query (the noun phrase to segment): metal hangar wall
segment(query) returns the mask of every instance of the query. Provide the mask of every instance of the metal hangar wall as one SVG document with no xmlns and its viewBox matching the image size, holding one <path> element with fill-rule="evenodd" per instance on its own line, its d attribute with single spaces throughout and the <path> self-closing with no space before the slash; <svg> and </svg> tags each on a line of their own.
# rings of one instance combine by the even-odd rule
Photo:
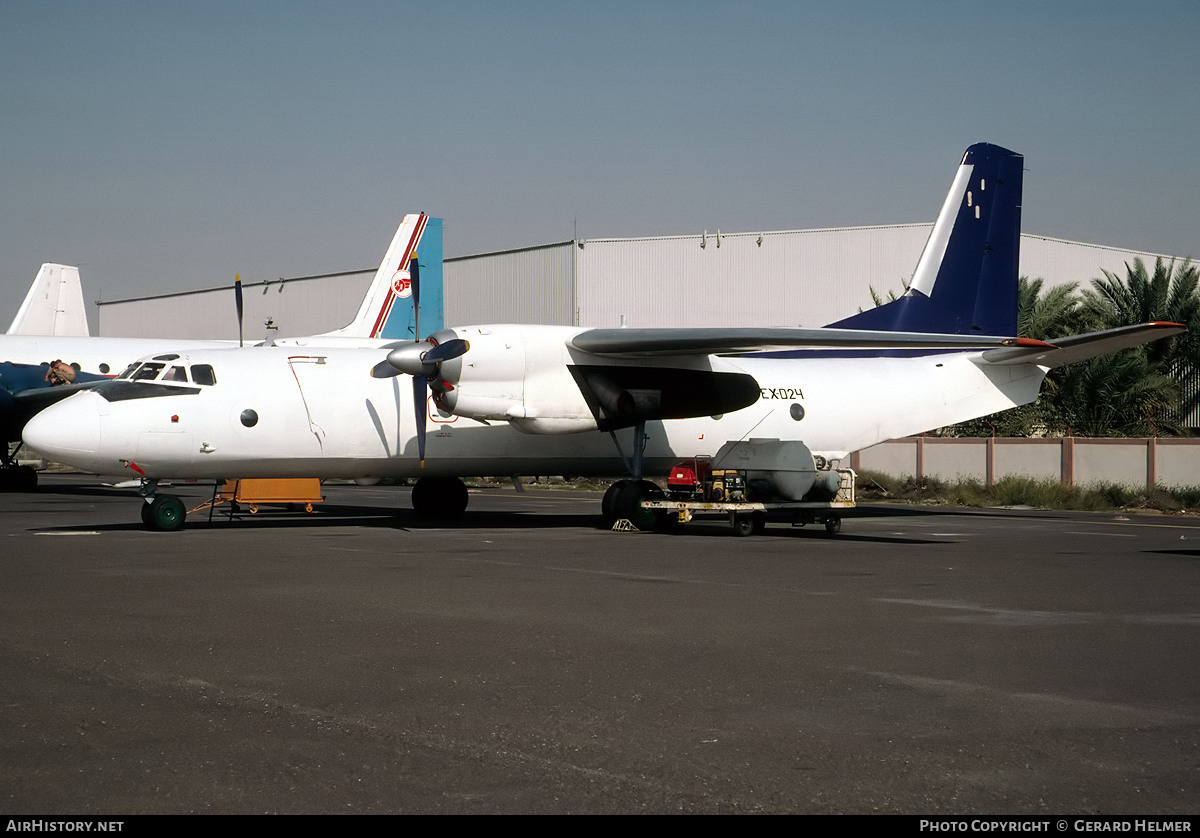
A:
<svg viewBox="0 0 1200 838">
<path fill-rule="evenodd" d="M 578 240 L 443 260 L 443 321 L 446 325 L 499 322 L 591 326 L 821 326 L 873 305 L 871 294 L 901 293 L 909 280 L 933 224 L 914 224 L 833 229 L 739 233 L 708 232 L 672 237 Z M 264 320 L 273 320 L 277 336 L 314 334 L 343 326 L 352 319 L 375 271 L 370 269 L 316 276 L 244 282 L 246 340 L 259 340 L 265 335 Z M 231 286 L 99 303 L 98 331 L 100 335 L 236 339 L 237 330 Z M 1123 275 L 1126 263 L 1138 257 L 1152 265 L 1157 254 L 1022 234 L 1020 273 L 1052 286 L 1075 281 L 1084 287 L 1104 269 Z"/>
</svg>

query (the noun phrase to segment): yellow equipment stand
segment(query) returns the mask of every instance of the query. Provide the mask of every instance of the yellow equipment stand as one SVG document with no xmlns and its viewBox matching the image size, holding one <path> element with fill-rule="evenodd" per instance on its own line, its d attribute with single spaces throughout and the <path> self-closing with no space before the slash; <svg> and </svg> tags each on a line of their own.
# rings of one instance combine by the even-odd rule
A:
<svg viewBox="0 0 1200 838">
<path fill-rule="evenodd" d="M 311 513 L 313 509 L 313 504 L 324 500 L 321 491 L 320 479 L 315 478 L 301 479 L 245 479 L 225 481 L 214 496 L 213 506 L 225 502 L 245 504 L 252 514 L 257 513 L 259 505 L 276 504 L 305 504 L 305 511 Z"/>
</svg>

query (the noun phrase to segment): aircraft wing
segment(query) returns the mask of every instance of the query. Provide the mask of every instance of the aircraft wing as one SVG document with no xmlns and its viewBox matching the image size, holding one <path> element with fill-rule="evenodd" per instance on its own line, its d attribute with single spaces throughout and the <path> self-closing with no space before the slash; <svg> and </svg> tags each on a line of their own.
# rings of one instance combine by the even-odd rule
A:
<svg viewBox="0 0 1200 838">
<path fill-rule="evenodd" d="M 77 383 L 52 387 L 40 387 L 23 390 L 11 394 L 13 403 L 18 406 L 25 412 L 31 415 L 52 404 L 82 390 L 91 389 L 108 379 Z"/>
<path fill-rule="evenodd" d="M 1167 322 L 1152 322 L 1144 324 L 1129 326 L 1055 339 L 1053 344 L 1043 344 L 1040 348 L 1036 346 L 1016 346 L 985 351 L 981 358 L 983 362 L 1002 365 L 1024 363 L 1031 363 L 1047 367 L 1056 367 L 1120 350 L 1181 333 L 1187 330 L 1185 325 Z"/>
<path fill-rule="evenodd" d="M 85 382 L 67 385 L 53 386 L 41 386 L 14 391 L 0 385 L 0 444 L 19 440 L 24 426 L 31 418 L 45 408 L 79 391 L 93 387 L 100 382 Z"/>
<path fill-rule="evenodd" d="M 1006 348 L 1043 352 L 1053 349 L 1051 344 L 1023 338 L 821 328 L 627 328 L 593 329 L 579 333 L 570 340 L 572 347 L 592 354 L 625 357 L 669 356 L 731 354 L 789 348 L 938 349 L 989 349 Z"/>
</svg>

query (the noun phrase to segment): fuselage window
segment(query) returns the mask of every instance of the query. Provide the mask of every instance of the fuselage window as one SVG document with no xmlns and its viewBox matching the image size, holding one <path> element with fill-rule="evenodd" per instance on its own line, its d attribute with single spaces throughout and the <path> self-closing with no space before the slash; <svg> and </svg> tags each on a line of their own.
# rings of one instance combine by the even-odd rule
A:
<svg viewBox="0 0 1200 838">
<path fill-rule="evenodd" d="M 161 379 L 163 381 L 184 382 L 188 381 L 187 373 L 184 367 L 178 365 L 170 367 Z"/>
<path fill-rule="evenodd" d="M 206 364 L 200 365 L 192 365 L 191 368 L 192 381 L 197 384 L 206 385 L 215 385 L 215 373 L 212 367 Z"/>
</svg>

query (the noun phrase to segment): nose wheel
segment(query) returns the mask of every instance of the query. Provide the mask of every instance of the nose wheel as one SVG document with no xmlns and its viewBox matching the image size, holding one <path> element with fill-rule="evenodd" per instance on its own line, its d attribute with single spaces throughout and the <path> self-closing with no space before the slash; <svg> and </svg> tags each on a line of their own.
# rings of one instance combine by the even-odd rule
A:
<svg viewBox="0 0 1200 838">
<path fill-rule="evenodd" d="M 157 481 L 146 481 L 143 487 L 144 500 L 141 506 L 141 521 L 148 530 L 163 532 L 177 531 L 183 527 L 186 515 L 186 509 L 181 499 L 175 495 L 155 493 Z"/>
</svg>

